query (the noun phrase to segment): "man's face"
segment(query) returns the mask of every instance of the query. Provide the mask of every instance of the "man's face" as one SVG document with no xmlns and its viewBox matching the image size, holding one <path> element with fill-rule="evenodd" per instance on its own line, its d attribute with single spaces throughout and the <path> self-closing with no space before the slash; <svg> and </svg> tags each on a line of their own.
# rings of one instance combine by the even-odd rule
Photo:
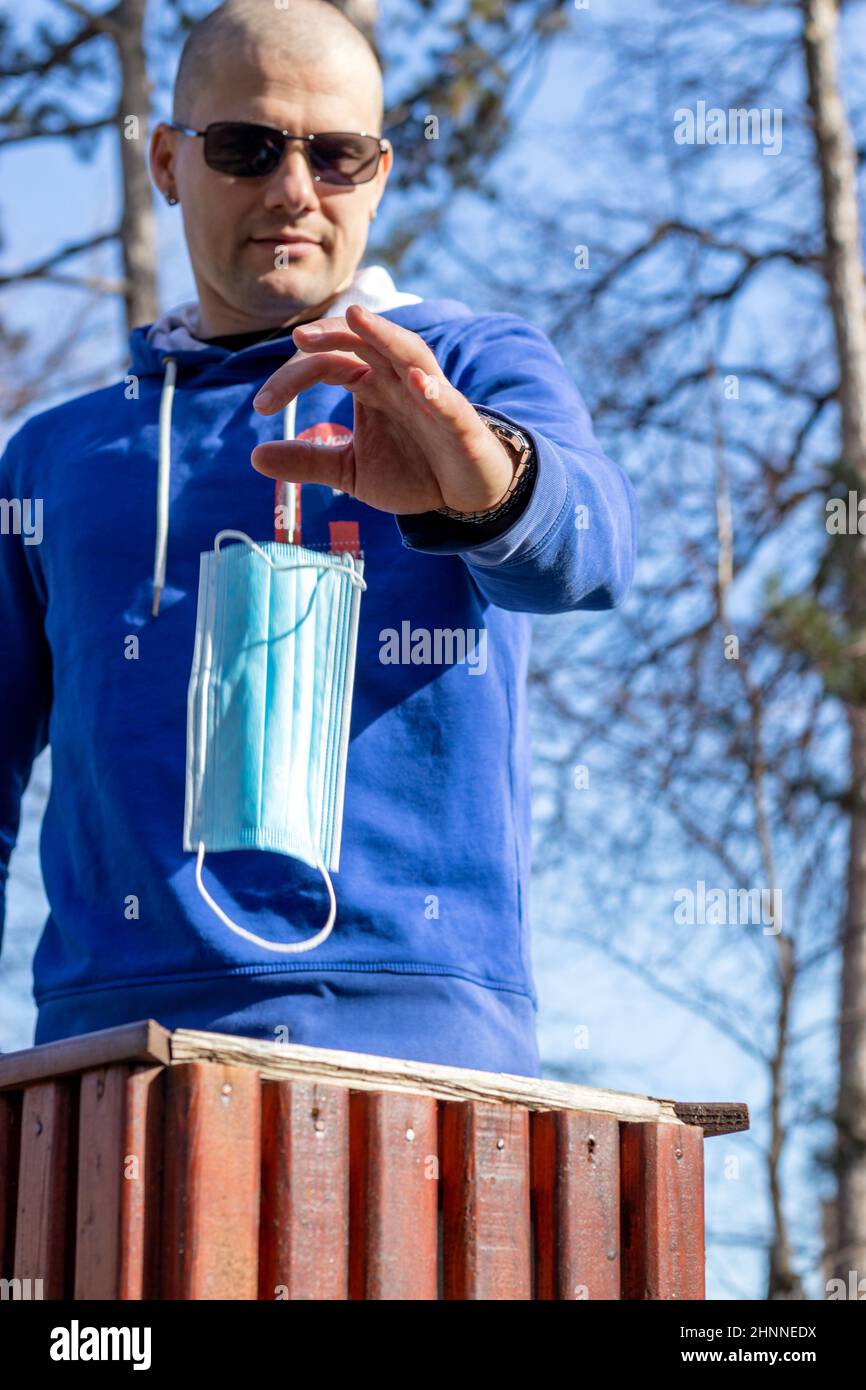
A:
<svg viewBox="0 0 866 1390">
<path fill-rule="evenodd" d="M 152 153 L 154 172 L 173 188 L 182 206 L 186 239 L 198 291 L 204 329 L 212 336 L 311 316 L 306 311 L 324 305 L 349 285 L 365 249 L 371 215 L 381 196 L 391 163 L 390 151 L 382 156 L 374 180 L 354 186 L 316 182 L 301 144 L 288 144 L 280 165 L 270 176 L 248 178 L 229 176 L 210 169 L 203 159 L 203 141 L 162 127 L 155 132 Z M 232 61 L 211 81 L 203 83 L 189 125 L 202 131 L 213 120 L 244 120 L 303 134 L 333 131 L 380 133 L 375 100 L 350 60 L 334 55 L 294 71 L 286 61 L 260 54 L 244 62 Z M 284 241 L 287 235 L 307 237 L 311 241 L 295 245 Z"/>
</svg>

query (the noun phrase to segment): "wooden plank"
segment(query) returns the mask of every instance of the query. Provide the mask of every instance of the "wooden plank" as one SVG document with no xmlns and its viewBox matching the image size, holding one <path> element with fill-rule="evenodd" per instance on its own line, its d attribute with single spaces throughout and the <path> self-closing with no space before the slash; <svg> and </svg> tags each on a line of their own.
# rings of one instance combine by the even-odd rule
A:
<svg viewBox="0 0 866 1390">
<path fill-rule="evenodd" d="M 621 1169 L 622 1299 L 640 1300 L 702 1300 L 705 1296 L 705 1278 L 703 1160 L 703 1136 L 701 1128 L 686 1126 L 678 1131 L 666 1125 L 625 1123 L 621 1125 Z"/>
<path fill-rule="evenodd" d="M 75 1299 L 137 1299 L 156 1296 L 157 1249 L 159 1234 L 159 1192 L 161 1091 L 158 1083 L 164 1068 L 135 1068 L 121 1064 L 84 1073 L 81 1080 L 75 1279 Z"/>
<path fill-rule="evenodd" d="M 42 1281 L 42 1296 L 46 1299 L 61 1299 L 68 1295 L 74 1225 L 75 1159 L 75 1106 L 77 1085 L 62 1080 L 40 1082 L 26 1089 L 23 1100 L 21 1123 L 21 1142 L 14 1263 L 14 1278 Z"/>
<path fill-rule="evenodd" d="M 13 1268 L 20 1146 L 22 1096 L 16 1093 L 0 1096 L 0 1278 L 11 1278 Z"/>
<path fill-rule="evenodd" d="M 199 1062 L 171 1067 L 167 1073 L 164 1208 L 163 1296 L 168 1299 L 199 1300 L 254 1300 L 257 1296 L 258 1241 L 260 1190 L 260 1086 L 258 1074 L 250 1068 Z"/>
<path fill-rule="evenodd" d="M 258 1299 L 323 1300 L 346 1300 L 348 1293 L 349 1210 L 349 1092 L 310 1082 L 265 1081 L 262 1085 L 262 1177 Z"/>
<path fill-rule="evenodd" d="M 500 1101 L 536 1110 L 576 1110 L 613 1115 L 618 1118 L 685 1124 L 676 1114 L 677 1101 L 501 1073 L 491 1073 L 352 1052 L 280 1043 L 180 1028 L 170 1035 L 172 1062 L 203 1060 L 256 1067 L 262 1077 L 273 1079 L 307 1079 L 361 1090 L 384 1091 L 428 1095 L 444 1100 Z M 747 1106 L 735 1102 L 725 1103 L 729 1129 L 748 1122 Z M 696 1101 L 688 1113 L 695 1113 Z"/>
<path fill-rule="evenodd" d="M 749 1128 L 748 1106 L 740 1102 L 685 1102 L 497 1073 L 487 1073 L 358 1053 L 274 1043 L 228 1035 L 181 1029 L 171 1033 L 152 1019 L 133 1023 L 0 1056 L 0 1090 L 12 1090 L 42 1079 L 55 1078 L 122 1061 L 161 1064 L 170 1062 L 215 1061 L 230 1065 L 246 1064 L 257 1068 L 261 1075 L 276 1079 L 303 1077 L 359 1089 L 385 1090 L 434 1095 L 442 1099 L 498 1100 L 538 1110 L 561 1109 L 608 1113 L 623 1119 L 641 1119 L 703 1125 L 707 1137 Z"/>
<path fill-rule="evenodd" d="M 120 1251 L 120 1207 L 122 1176 L 122 1143 L 125 1120 L 125 1095 L 129 1072 L 126 1063 L 86 1071 L 80 1079 L 74 1299 L 114 1299 L 118 1298 Z"/>
<path fill-rule="evenodd" d="M 123 1180 L 121 1187 L 120 1226 L 121 1231 L 118 1298 L 125 1300 L 155 1299 L 159 1296 L 162 1234 L 162 1187 L 164 1096 L 167 1071 L 163 1066 L 136 1066 L 131 1069 L 126 1088 L 125 1122 L 122 1142 Z"/>
<path fill-rule="evenodd" d="M 440 1176 L 443 1188 L 443 1295 L 446 1300 L 522 1300 L 531 1299 L 529 1113 L 526 1108 L 486 1103 L 448 1103 L 442 1105 L 441 1167 Z"/>
<path fill-rule="evenodd" d="M 436 1101 L 429 1097 L 360 1091 L 352 1094 L 350 1104 L 351 1159 L 350 1298 L 361 1300 L 437 1300 L 438 1129 Z"/>
<path fill-rule="evenodd" d="M 748 1130 L 749 1126 L 748 1106 L 743 1103 L 731 1102 L 674 1102 L 676 1116 L 685 1123 L 702 1127 L 704 1138 Z"/>
<path fill-rule="evenodd" d="M 620 1193 L 619 1124 L 613 1117 L 575 1112 L 543 1112 L 531 1116 L 532 1184 L 535 1208 L 536 1298 L 542 1300 L 618 1300 L 620 1296 Z"/>
<path fill-rule="evenodd" d="M 157 1297 L 158 1290 L 158 1256 L 161 1217 L 159 1205 L 161 1090 L 162 1067 L 132 1067 L 124 1063 L 85 1072 L 80 1083 L 74 1294 L 75 1300 L 113 1300 Z"/>
<path fill-rule="evenodd" d="M 36 1046 L 32 1048 L 0 1055 L 0 1090 L 20 1088 L 48 1078 L 52 1079 L 121 1061 L 134 1061 L 167 1064 L 170 1060 L 170 1033 L 152 1019 Z"/>
</svg>

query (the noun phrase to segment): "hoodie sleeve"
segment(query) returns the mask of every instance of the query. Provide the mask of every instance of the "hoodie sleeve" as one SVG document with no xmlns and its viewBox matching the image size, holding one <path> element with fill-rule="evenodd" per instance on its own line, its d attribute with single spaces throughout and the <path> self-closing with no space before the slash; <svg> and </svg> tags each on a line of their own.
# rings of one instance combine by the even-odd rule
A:
<svg viewBox="0 0 866 1390">
<path fill-rule="evenodd" d="M 541 330 L 514 314 L 492 314 L 476 317 L 451 348 L 438 357 L 448 379 L 470 401 L 524 431 L 531 439 L 537 455 L 537 473 L 529 501 L 505 533 L 480 543 L 472 537 L 471 524 L 455 523 L 444 531 L 436 512 L 395 518 L 405 547 L 426 553 L 461 556 L 487 600 L 507 610 L 542 613 L 609 609 L 622 602 L 632 582 L 636 553 L 638 513 L 635 493 L 623 470 L 606 456 L 595 439 L 588 412 L 558 353 Z"/>
<path fill-rule="evenodd" d="M 21 801 L 35 758 L 47 744 L 52 687 L 50 651 L 44 629 L 44 603 L 38 592 L 34 551 L 38 549 L 39 529 L 31 525 L 38 500 L 22 489 L 22 470 L 18 465 L 18 455 L 24 453 L 20 432 L 10 442 L 0 462 L 0 678 L 0 945 L 2 941 L 9 862 L 19 831 Z"/>
</svg>

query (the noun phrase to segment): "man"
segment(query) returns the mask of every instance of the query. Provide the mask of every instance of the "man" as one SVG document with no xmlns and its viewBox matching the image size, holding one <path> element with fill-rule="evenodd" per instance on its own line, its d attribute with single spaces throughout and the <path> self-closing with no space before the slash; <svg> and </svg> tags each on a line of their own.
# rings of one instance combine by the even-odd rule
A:
<svg viewBox="0 0 866 1390">
<path fill-rule="evenodd" d="M 34 960 L 38 1043 L 136 1019 L 528 1075 L 539 1075 L 527 908 L 529 877 L 529 763 L 525 689 L 531 613 L 610 608 L 622 600 L 633 576 L 636 500 L 622 471 L 599 450 L 581 399 L 546 336 L 514 314 L 473 314 L 463 303 L 398 294 L 383 267 L 358 268 L 394 156 L 383 135 L 379 63 L 364 36 L 324 0 L 295 0 L 284 10 L 265 0 L 230 0 L 192 29 L 181 58 L 172 123 L 157 127 L 151 149 L 154 184 L 182 213 L 198 299 L 133 334 L 126 380 L 34 417 L 11 439 L 2 464 L 3 495 L 44 500 L 42 545 L 15 534 L 0 537 L 0 641 L 3 645 L 0 817 L 5 860 L 17 835 L 20 799 L 34 756 L 51 741 L 53 781 L 42 834 L 42 870 L 51 911 Z M 194 858 L 182 848 L 187 692 L 195 631 L 199 556 L 225 527 L 267 542 L 274 534 L 274 478 L 301 482 L 303 543 L 327 547 L 332 522 L 355 523 L 365 561 L 335 930 L 316 951 L 281 956 L 226 931 L 197 893 Z M 271 942 L 303 941 L 320 927 L 327 908 L 319 873 L 289 855 L 245 850 L 208 858 L 208 891 L 249 933 Z M 296 401 L 295 440 L 283 441 L 283 407 Z"/>
</svg>

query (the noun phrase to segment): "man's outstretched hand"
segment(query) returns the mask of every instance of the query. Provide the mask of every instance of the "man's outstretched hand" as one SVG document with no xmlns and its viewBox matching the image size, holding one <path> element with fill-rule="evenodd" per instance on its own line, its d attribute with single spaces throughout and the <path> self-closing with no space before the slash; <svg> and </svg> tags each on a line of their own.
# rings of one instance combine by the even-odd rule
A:
<svg viewBox="0 0 866 1390">
<path fill-rule="evenodd" d="M 445 506 L 461 512 L 483 511 L 499 503 L 511 483 L 514 466 L 506 448 L 485 425 L 467 399 L 449 383 L 422 337 L 358 305 L 350 305 L 344 317 L 327 318 L 295 328 L 292 336 L 300 352 L 270 376 L 254 400 L 255 409 L 266 416 L 278 412 L 297 394 L 319 382 L 340 385 L 354 394 L 354 436 L 344 444 L 332 447 L 305 441 L 280 441 L 258 444 L 251 456 L 256 470 L 275 479 L 326 484 L 381 510 L 399 514 L 417 514 Z"/>
</svg>

